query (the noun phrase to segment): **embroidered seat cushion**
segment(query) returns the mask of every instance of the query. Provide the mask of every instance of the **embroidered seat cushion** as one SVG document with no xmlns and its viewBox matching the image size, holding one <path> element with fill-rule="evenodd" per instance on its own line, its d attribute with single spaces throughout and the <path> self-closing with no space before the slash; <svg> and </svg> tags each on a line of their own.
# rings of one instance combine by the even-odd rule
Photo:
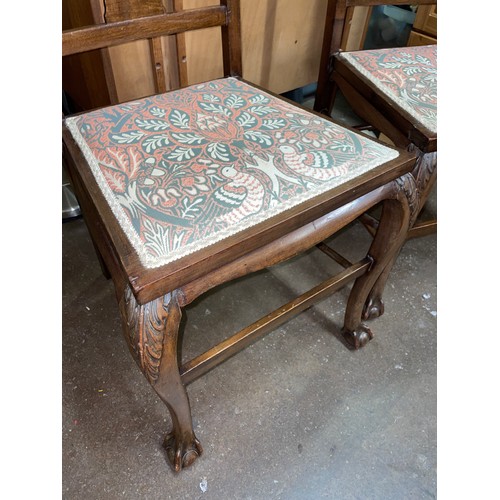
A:
<svg viewBox="0 0 500 500">
<path fill-rule="evenodd" d="M 66 119 L 68 127 L 79 146 L 106 200 L 145 267 L 151 268 L 166 264 L 237 233 L 300 204 L 398 156 L 397 151 L 315 115 L 234 78 L 216 80 L 163 94 L 101 109 Z"/>
<path fill-rule="evenodd" d="M 405 110 L 418 123 L 431 132 L 437 133 L 437 45 L 435 45 L 345 52 L 338 54 L 339 59 L 348 63 L 353 70 L 367 79 L 389 98 L 401 109 Z"/>
</svg>

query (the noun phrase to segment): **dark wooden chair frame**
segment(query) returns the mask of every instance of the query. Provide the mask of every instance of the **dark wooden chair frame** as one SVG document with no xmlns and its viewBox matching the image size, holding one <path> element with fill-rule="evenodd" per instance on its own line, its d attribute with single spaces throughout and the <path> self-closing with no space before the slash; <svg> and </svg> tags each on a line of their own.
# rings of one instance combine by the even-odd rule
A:
<svg viewBox="0 0 500 500">
<path fill-rule="evenodd" d="M 318 112 L 330 116 L 332 111 L 337 91 L 340 90 L 355 113 L 366 122 L 361 128 L 368 126 L 384 134 L 397 146 L 417 153 L 418 160 L 412 173 L 416 179 L 420 202 L 419 213 L 422 209 L 437 179 L 437 134 L 425 131 L 420 127 L 415 126 L 414 121 L 410 115 L 396 108 L 384 94 L 367 80 L 359 77 L 340 59 L 336 57 L 340 52 L 349 20 L 349 11 L 357 6 L 398 5 L 432 5 L 437 4 L 436 0 L 417 0 L 413 1 L 403 0 L 328 0 L 318 83 L 314 108 Z M 435 233 L 437 229 L 437 220 L 418 220 L 409 231 L 407 239 Z M 360 219 L 373 235 L 379 221 L 365 213 Z"/>
<path fill-rule="evenodd" d="M 414 179 L 409 173 L 415 165 L 415 154 L 401 150 L 398 157 L 343 185 L 240 233 L 164 266 L 152 269 L 144 268 L 102 194 L 81 152 L 63 121 L 64 150 L 73 184 L 87 225 L 105 274 L 113 280 L 128 345 L 145 376 L 169 410 L 173 428 L 163 442 L 168 458 L 175 472 L 191 464 L 203 451 L 193 431 L 190 406 L 185 386 L 271 330 L 354 280 L 347 304 L 343 331 L 346 339 L 356 348 L 365 344 L 372 336 L 371 330 L 361 322 L 383 313 L 382 293 L 390 270 L 416 214 L 418 199 Z M 178 330 L 183 307 L 208 290 L 223 283 L 288 259 L 315 245 L 340 263 L 346 269 L 183 365 L 179 364 Z M 139 39 L 216 26 L 222 28 L 224 76 L 242 77 L 239 7 L 237 0 L 222 0 L 221 5 L 94 26 L 63 32 L 63 56 Z M 352 264 L 322 242 L 378 203 L 383 207 L 379 226 L 366 257 Z"/>
</svg>

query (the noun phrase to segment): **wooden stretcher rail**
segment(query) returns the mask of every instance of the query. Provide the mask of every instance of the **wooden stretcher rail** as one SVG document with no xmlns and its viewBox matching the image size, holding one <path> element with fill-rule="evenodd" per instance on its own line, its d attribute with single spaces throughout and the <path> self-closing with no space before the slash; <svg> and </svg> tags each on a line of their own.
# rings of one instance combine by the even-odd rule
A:
<svg viewBox="0 0 500 500">
<path fill-rule="evenodd" d="M 225 26 L 227 22 L 227 9 L 223 6 L 214 6 L 198 9 L 192 9 L 175 13 L 157 15 L 110 23 L 90 26 L 81 28 L 62 31 L 62 55 L 64 56 L 112 46 L 137 40 L 181 33 L 187 31 L 219 26 Z"/>
<path fill-rule="evenodd" d="M 179 370 L 183 384 L 187 385 L 242 350 L 253 342 L 262 337 L 301 312 L 334 293 L 353 280 L 367 272 L 373 261 L 367 257 L 362 260 L 316 286 L 298 297 L 258 320 L 209 350 L 184 364 Z"/>
<path fill-rule="evenodd" d="M 435 234 L 437 230 L 437 220 L 433 219 L 433 220 L 426 221 L 416 222 L 410 230 L 408 231 L 407 240 L 415 238 L 423 237 L 431 234 Z M 365 228 L 370 234 L 370 235 L 374 236 L 377 230 L 378 226 L 378 220 L 368 214 L 364 214 L 359 218 Z"/>
<path fill-rule="evenodd" d="M 346 268 L 351 267 L 352 263 L 325 243 L 323 242 L 317 244 L 316 247 L 343 267 Z"/>
</svg>

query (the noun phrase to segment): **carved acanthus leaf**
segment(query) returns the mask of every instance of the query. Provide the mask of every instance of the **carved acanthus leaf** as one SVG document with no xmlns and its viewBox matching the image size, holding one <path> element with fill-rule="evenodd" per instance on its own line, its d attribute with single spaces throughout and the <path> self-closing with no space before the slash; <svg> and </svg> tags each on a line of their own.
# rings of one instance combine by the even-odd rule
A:
<svg viewBox="0 0 500 500">
<path fill-rule="evenodd" d="M 410 151 L 415 151 L 417 154 L 417 159 L 415 167 L 412 172 L 412 174 L 415 179 L 417 188 L 420 194 L 424 191 L 437 167 L 437 152 L 425 153 L 412 144 L 408 149 Z"/>
<path fill-rule="evenodd" d="M 410 212 L 410 227 L 414 223 L 419 211 L 419 194 L 414 177 L 410 174 L 406 174 L 396 179 L 396 183 L 401 191 L 403 192 L 406 197 L 408 201 Z"/>
<path fill-rule="evenodd" d="M 132 351 L 137 359 L 142 371 L 150 383 L 154 383 L 158 379 L 160 365 L 163 349 L 163 342 L 166 329 L 166 322 L 169 314 L 170 306 L 173 294 L 169 293 L 144 305 L 138 304 L 130 288 L 128 286 L 124 294 L 124 309 L 126 328 L 126 337 Z"/>
</svg>

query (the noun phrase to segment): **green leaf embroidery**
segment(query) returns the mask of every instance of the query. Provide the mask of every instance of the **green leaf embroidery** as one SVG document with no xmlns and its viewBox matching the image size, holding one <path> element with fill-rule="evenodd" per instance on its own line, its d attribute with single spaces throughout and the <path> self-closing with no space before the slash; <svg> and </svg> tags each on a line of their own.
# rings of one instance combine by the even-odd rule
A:
<svg viewBox="0 0 500 500">
<path fill-rule="evenodd" d="M 264 116 L 269 113 L 274 112 L 277 110 L 273 108 L 268 106 L 251 106 L 253 107 L 249 108 L 249 112 L 253 113 L 259 116 Z"/>
<path fill-rule="evenodd" d="M 432 63 L 430 59 L 422 55 L 418 54 L 416 56 L 416 61 L 429 66 L 432 66 Z"/>
<path fill-rule="evenodd" d="M 284 119 L 265 119 L 267 120 L 263 120 L 263 124 L 261 128 L 269 130 L 274 130 L 282 128 L 286 125 L 286 123 Z"/>
<path fill-rule="evenodd" d="M 177 109 L 175 109 L 170 113 L 169 118 L 170 122 L 177 127 L 182 129 L 186 129 L 189 128 L 189 116 L 188 114 Z"/>
<path fill-rule="evenodd" d="M 199 102 L 199 106 L 206 111 L 207 111 L 218 114 L 223 114 L 226 116 L 231 116 L 231 111 L 219 104 L 215 104 L 202 102 Z"/>
<path fill-rule="evenodd" d="M 184 144 L 196 144 L 200 145 L 206 143 L 207 141 L 203 137 L 198 135 L 194 133 L 172 133 L 172 137 L 178 141 Z"/>
<path fill-rule="evenodd" d="M 200 150 L 196 148 L 188 148 L 178 147 L 169 154 L 167 158 L 172 160 L 183 161 L 188 160 L 194 157 L 199 154 Z"/>
<path fill-rule="evenodd" d="M 207 146 L 208 153 L 213 159 L 217 160 L 226 161 L 230 161 L 230 150 L 228 145 L 221 143 L 212 143 Z"/>
<path fill-rule="evenodd" d="M 236 109 L 241 107 L 245 105 L 245 101 L 240 96 L 233 94 L 229 95 L 224 101 L 225 105 L 231 108 L 235 108 Z"/>
<path fill-rule="evenodd" d="M 402 64 L 398 62 L 384 62 L 379 64 L 381 65 L 379 66 L 386 68 L 392 69 L 401 68 Z"/>
<path fill-rule="evenodd" d="M 152 153 L 157 149 L 161 147 L 169 145 L 169 139 L 167 135 L 155 135 L 146 138 L 142 144 L 142 148 L 148 153 Z"/>
<path fill-rule="evenodd" d="M 244 137 L 249 140 L 253 141 L 265 146 L 271 146 L 273 143 L 272 138 L 267 135 L 261 132 L 257 131 L 248 131 L 244 133 Z"/>
<path fill-rule="evenodd" d="M 157 120 L 152 119 L 148 120 L 136 119 L 135 124 L 139 127 L 145 130 L 152 131 L 162 131 L 168 129 L 170 126 L 168 122 L 164 120 L 157 119 Z"/>
<path fill-rule="evenodd" d="M 166 113 L 167 112 L 163 109 L 155 106 L 156 107 L 154 107 L 150 109 L 150 113 L 154 116 L 161 118 L 165 117 Z"/>
<path fill-rule="evenodd" d="M 124 133 L 111 135 L 112 141 L 121 144 L 130 144 L 138 142 L 145 134 L 139 131 L 128 132 Z"/>
<path fill-rule="evenodd" d="M 191 202 L 187 197 L 182 200 L 183 209 L 181 213 L 183 217 L 190 218 L 194 218 L 199 211 L 200 213 L 200 207 L 196 206 L 204 202 L 205 198 L 204 195 L 200 197 L 196 198 Z"/>
<path fill-rule="evenodd" d="M 261 94 L 257 94 L 259 95 L 252 96 L 249 100 L 252 104 L 266 104 L 270 102 L 269 98 Z"/>
<path fill-rule="evenodd" d="M 244 128 L 251 128 L 257 124 L 257 120 L 256 118 L 245 111 L 239 116 L 238 116 L 237 120 L 238 124 Z"/>
<path fill-rule="evenodd" d="M 212 102 L 220 102 L 220 98 L 218 96 L 211 94 L 204 94 L 203 97 L 204 100 Z"/>
</svg>

